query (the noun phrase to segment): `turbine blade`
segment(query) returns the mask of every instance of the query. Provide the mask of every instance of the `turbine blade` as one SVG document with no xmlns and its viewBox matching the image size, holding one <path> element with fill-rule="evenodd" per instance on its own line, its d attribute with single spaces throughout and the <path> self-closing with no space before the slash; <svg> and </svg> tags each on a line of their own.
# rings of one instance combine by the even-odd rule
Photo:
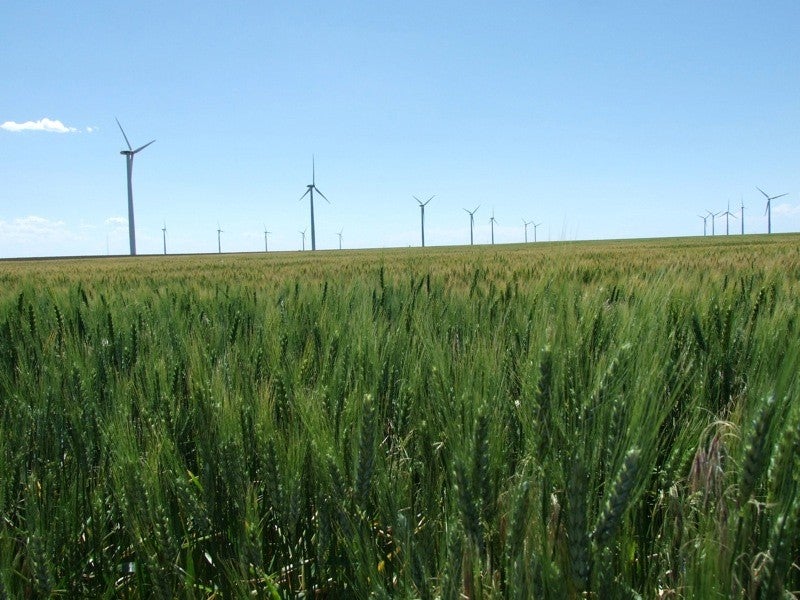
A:
<svg viewBox="0 0 800 600">
<path fill-rule="evenodd" d="M 313 154 L 312 155 L 312 186 L 315 182 L 315 158 Z"/>
<path fill-rule="evenodd" d="M 789 194 L 787 193 L 785 193 L 780 195 L 771 197 L 770 200 L 775 199 L 777 199 L 785 196 Z"/>
<path fill-rule="evenodd" d="M 757 186 L 756 185 L 756 189 L 762 193 L 768 200 L 769 198 L 768 194 L 767 194 Z"/>
<path fill-rule="evenodd" d="M 427 201 L 425 201 L 424 205 L 426 205 L 436 196 L 435 195 L 431 196 Z"/>
<path fill-rule="evenodd" d="M 311 188 L 308 188 L 304 194 L 300 197 L 298 201 L 302 200 L 304 197 L 310 193 Z"/>
<path fill-rule="evenodd" d="M 124 131 L 124 130 L 121 125 L 117 118 L 115 116 L 115 119 L 122 133 L 127 145 L 130 151 L 132 148 Z"/>
<path fill-rule="evenodd" d="M 137 153 L 144 149 L 156 141 L 157 140 L 153 140 L 148 143 L 132 151 L 133 154 Z"/>
<path fill-rule="evenodd" d="M 421 205 L 423 204 L 421 200 L 417 197 L 414 195 L 415 196 L 411 196 Z"/>
</svg>

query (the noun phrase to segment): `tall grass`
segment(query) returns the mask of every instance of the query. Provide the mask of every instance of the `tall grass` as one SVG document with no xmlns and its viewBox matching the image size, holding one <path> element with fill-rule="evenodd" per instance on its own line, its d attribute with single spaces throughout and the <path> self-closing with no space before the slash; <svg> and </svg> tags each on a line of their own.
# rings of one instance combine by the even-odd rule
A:
<svg viewBox="0 0 800 600">
<path fill-rule="evenodd" d="M 1 263 L 0 278 L 0 597 L 409 597 L 420 598 L 619 597 L 778 597 L 800 591 L 800 416 L 798 406 L 800 267 L 797 236 L 738 240 L 695 240 L 373 252 Z"/>
</svg>

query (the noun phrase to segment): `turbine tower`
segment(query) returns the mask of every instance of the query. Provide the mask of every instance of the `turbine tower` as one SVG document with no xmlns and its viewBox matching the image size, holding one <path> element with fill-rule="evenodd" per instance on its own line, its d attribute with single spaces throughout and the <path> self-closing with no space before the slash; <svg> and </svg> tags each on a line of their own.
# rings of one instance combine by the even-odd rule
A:
<svg viewBox="0 0 800 600">
<path fill-rule="evenodd" d="M 415 200 L 419 203 L 421 212 L 421 239 L 422 247 L 425 247 L 424 222 L 424 216 L 425 206 L 436 196 L 434 195 L 424 202 L 415 196 L 413 196 Z"/>
<path fill-rule="evenodd" d="M 132 174 L 134 155 L 155 142 L 154 140 L 134 150 L 131 145 L 119 121 L 115 118 L 125 140 L 128 149 L 119 152 L 126 157 L 127 171 L 128 212 L 129 235 L 130 245 L 130 254 L 136 256 L 135 226 L 134 217 L 132 187 Z"/>
<path fill-rule="evenodd" d="M 524 225 L 524 240 L 526 244 L 528 241 L 527 232 L 529 224 L 530 225 L 534 222 L 532 221 L 525 221 L 523 217 L 522 221 Z"/>
<path fill-rule="evenodd" d="M 534 241 L 536 244 L 537 240 L 537 232 L 538 226 L 540 226 L 543 224 L 541 223 L 533 223 L 534 231 Z"/>
<path fill-rule="evenodd" d="M 475 211 L 476 213 L 480 206 L 479 204 L 473 211 L 469 211 L 468 209 L 464 209 L 470 216 L 470 245 L 473 245 L 473 235 L 474 221 L 474 217 Z"/>
<path fill-rule="evenodd" d="M 265 248 L 265 252 L 268 252 L 268 236 L 271 232 L 267 230 L 266 225 L 264 227 L 264 236 Z"/>
<path fill-rule="evenodd" d="M 162 228 L 163 240 L 163 252 L 165 256 L 167 254 L 166 243 L 166 234 L 167 228 L 166 230 L 166 225 L 165 222 Z"/>
<path fill-rule="evenodd" d="M 491 244 L 494 245 L 494 225 L 496 221 L 495 217 L 494 216 L 494 212 L 493 210 L 491 218 L 490 216 L 491 234 Z"/>
<path fill-rule="evenodd" d="M 310 209 L 311 231 L 311 237 L 312 251 L 316 249 L 315 242 L 315 232 L 314 209 L 314 191 L 316 191 L 326 202 L 331 203 L 315 185 L 315 172 L 314 157 L 312 154 L 312 184 L 307 184 L 307 191 L 301 196 L 300 201 L 308 194 L 310 198 Z"/>
<path fill-rule="evenodd" d="M 218 237 L 218 253 L 222 254 L 221 253 L 221 234 L 223 231 L 220 227 L 218 222 L 218 227 L 217 231 Z"/>
<path fill-rule="evenodd" d="M 704 215 L 697 215 L 703 220 L 704 226 L 704 234 L 703 232 L 704 238 L 707 234 L 707 223 L 708 215 L 702 216 Z"/>
<path fill-rule="evenodd" d="M 302 237 L 302 251 L 305 251 L 305 237 L 307 229 L 307 228 L 299 232 Z"/>
<path fill-rule="evenodd" d="M 768 234 L 771 234 L 771 201 L 778 198 L 788 195 L 788 193 L 786 193 L 771 197 L 760 188 L 756 187 L 766 198 L 767 200 L 765 213 L 768 217 Z"/>
</svg>

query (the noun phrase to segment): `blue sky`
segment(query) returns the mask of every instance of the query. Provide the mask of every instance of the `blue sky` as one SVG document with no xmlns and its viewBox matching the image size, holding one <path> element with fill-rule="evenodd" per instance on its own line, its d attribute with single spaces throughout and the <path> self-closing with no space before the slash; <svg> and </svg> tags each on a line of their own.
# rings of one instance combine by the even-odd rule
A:
<svg viewBox="0 0 800 600">
<path fill-rule="evenodd" d="M 0 257 L 128 253 L 124 142 L 114 120 L 118 116 L 134 148 L 158 140 L 135 157 L 133 181 L 138 253 L 161 253 L 164 222 L 169 252 L 216 252 L 218 223 L 224 251 L 263 251 L 265 224 L 271 250 L 298 250 L 309 221 L 309 202 L 298 200 L 310 182 L 312 153 L 316 156 L 316 183 L 332 203 L 315 202 L 318 249 L 335 248 L 342 229 L 344 248 L 419 245 L 419 209 L 412 196 L 437 196 L 426 208 L 426 244 L 443 245 L 469 243 L 469 210 L 477 205 L 475 243 L 490 243 L 489 219 L 494 209 L 496 243 L 522 242 L 522 219 L 540 222 L 539 241 L 702 235 L 701 213 L 745 205 L 745 232 L 766 232 L 765 203 L 755 185 L 772 194 L 789 193 L 773 203 L 773 232 L 800 231 L 800 4 L 796 2 L 386 2 L 209 2 L 63 3 L 7 1 L 0 22 L 2 89 L 0 96 Z"/>
</svg>

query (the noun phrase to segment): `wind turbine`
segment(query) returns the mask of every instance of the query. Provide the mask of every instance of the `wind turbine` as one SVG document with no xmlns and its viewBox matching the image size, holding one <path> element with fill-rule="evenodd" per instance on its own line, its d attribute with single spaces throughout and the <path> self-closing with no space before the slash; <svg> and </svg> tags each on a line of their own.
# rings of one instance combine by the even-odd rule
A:
<svg viewBox="0 0 800 600">
<path fill-rule="evenodd" d="M 154 140 L 134 150 L 131 145 L 119 121 L 115 119 L 122 133 L 129 150 L 120 151 L 120 153 L 126 157 L 127 171 L 128 212 L 129 235 L 130 245 L 130 255 L 136 255 L 135 229 L 132 188 L 132 174 L 134 155 L 155 142 Z"/>
<path fill-rule="evenodd" d="M 343 249 L 342 248 L 342 237 L 343 229 L 341 229 L 337 234 L 337 235 L 339 239 L 339 250 Z"/>
<path fill-rule="evenodd" d="M 708 215 L 702 216 L 704 215 L 697 215 L 703 220 L 704 226 L 704 231 L 703 235 L 706 236 L 707 234 L 707 223 Z"/>
<path fill-rule="evenodd" d="M 756 187 L 767 199 L 765 214 L 768 216 L 768 234 L 771 234 L 771 201 L 778 198 L 788 195 L 788 193 L 786 193 L 771 197 L 760 188 Z"/>
<path fill-rule="evenodd" d="M 728 201 L 728 206 L 726 211 L 722 213 L 726 218 L 726 236 L 729 235 L 729 219 L 730 217 L 737 218 L 734 214 L 730 212 L 730 204 Z"/>
<path fill-rule="evenodd" d="M 166 225 L 165 222 L 162 228 L 163 240 L 163 252 L 165 256 L 167 254 L 166 245 L 166 234 L 167 228 L 166 230 Z"/>
<path fill-rule="evenodd" d="M 264 227 L 264 236 L 265 248 L 265 252 L 268 252 L 268 236 L 271 232 L 266 229 L 266 224 Z"/>
<path fill-rule="evenodd" d="M 315 185 L 315 172 L 314 157 L 312 154 L 312 184 L 307 184 L 307 191 L 301 196 L 300 201 L 308 194 L 310 197 L 310 208 L 311 230 L 311 236 L 312 250 L 316 250 L 315 241 L 315 232 L 314 209 L 314 191 L 316 191 L 326 202 L 331 203 Z"/>
<path fill-rule="evenodd" d="M 496 221 L 495 217 L 494 216 L 494 212 L 493 210 L 491 218 L 490 216 L 491 234 L 491 244 L 494 245 L 494 225 Z"/>
<path fill-rule="evenodd" d="M 537 232 L 538 226 L 542 225 L 542 223 L 533 223 L 534 229 L 534 242 L 537 242 Z"/>
<path fill-rule="evenodd" d="M 305 251 L 305 237 L 307 229 L 307 228 L 299 232 L 301 234 L 302 238 L 302 251 Z"/>
<path fill-rule="evenodd" d="M 469 211 L 468 209 L 464 209 L 470 216 L 470 245 L 473 245 L 473 233 L 474 221 L 474 217 L 475 211 L 476 213 L 480 206 L 479 204 L 473 211 Z"/>
<path fill-rule="evenodd" d="M 740 205 L 741 223 L 741 235 L 744 235 L 744 211 L 745 207 L 743 203 L 743 198 L 740 198 L 740 202 L 741 206 Z"/>
<path fill-rule="evenodd" d="M 714 213 L 710 211 L 707 210 L 708 215 L 712 220 L 712 236 L 716 235 L 715 234 L 715 221 L 716 217 L 720 216 L 722 213 Z"/>
<path fill-rule="evenodd" d="M 218 227 L 217 231 L 218 237 L 218 253 L 222 254 L 221 253 L 221 234 L 223 231 L 220 227 L 218 222 Z"/>
<path fill-rule="evenodd" d="M 524 220 L 524 218 L 523 217 L 522 221 L 524 225 L 524 240 L 526 244 L 528 241 L 527 232 L 529 224 L 530 225 L 534 222 L 532 221 L 528 222 Z"/>
<path fill-rule="evenodd" d="M 413 196 L 415 200 L 419 203 L 421 212 L 421 235 L 422 247 L 425 247 L 424 224 L 424 216 L 425 206 L 436 196 L 434 195 L 424 202 L 415 196 Z"/>
</svg>

